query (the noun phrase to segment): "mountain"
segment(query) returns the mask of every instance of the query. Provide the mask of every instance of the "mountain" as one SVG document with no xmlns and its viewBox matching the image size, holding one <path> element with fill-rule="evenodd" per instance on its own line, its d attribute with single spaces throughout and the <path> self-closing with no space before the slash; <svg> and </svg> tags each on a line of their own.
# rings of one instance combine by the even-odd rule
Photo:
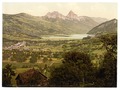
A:
<svg viewBox="0 0 120 90">
<path fill-rule="evenodd" d="M 91 17 L 85 16 L 79 16 L 79 21 L 85 24 L 90 26 L 94 26 L 95 24 L 99 25 L 101 23 L 94 21 Z"/>
<path fill-rule="evenodd" d="M 49 12 L 44 16 L 50 18 L 55 18 L 53 19 L 58 18 L 59 18 L 64 20 L 66 17 L 58 12 L 56 11 L 52 12 Z"/>
<path fill-rule="evenodd" d="M 107 21 L 95 27 L 88 32 L 88 34 L 96 34 L 109 33 L 116 33 L 117 31 L 117 19 L 114 19 Z"/>
<path fill-rule="evenodd" d="M 42 35 L 46 35 L 61 34 L 81 34 L 86 33 L 91 29 L 99 24 L 101 24 L 95 21 L 90 17 L 84 16 L 79 16 L 72 11 L 71 11 L 65 16 L 60 13 L 56 11 L 52 11 L 54 12 L 49 12 L 44 16 L 33 16 L 25 13 L 13 14 L 3 14 L 3 38 L 9 39 L 13 39 L 32 38 L 41 38 Z"/>
<path fill-rule="evenodd" d="M 14 15 L 7 14 L 3 14 L 3 37 L 13 38 L 16 37 L 21 38 L 19 37 L 23 38 L 21 37 L 26 38 L 37 37 L 41 37 L 40 36 L 39 34 L 41 34 L 39 29 L 39 31 L 36 29 L 38 29 L 42 26 L 40 25 L 35 25 L 38 24 L 40 20 L 39 20 L 40 18 L 32 16 L 28 14 L 24 13 L 20 13 L 18 14 L 12 14 Z"/>
<path fill-rule="evenodd" d="M 78 20 L 79 22 L 79 17 L 76 15 L 78 14 L 76 14 L 72 11 L 70 11 L 66 17 L 66 19 L 71 20 Z"/>
</svg>

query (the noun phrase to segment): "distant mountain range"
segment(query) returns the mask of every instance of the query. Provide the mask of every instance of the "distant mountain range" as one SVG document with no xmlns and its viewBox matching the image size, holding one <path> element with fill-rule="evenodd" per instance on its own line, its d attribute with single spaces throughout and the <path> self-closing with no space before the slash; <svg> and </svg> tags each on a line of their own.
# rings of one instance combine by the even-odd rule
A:
<svg viewBox="0 0 120 90">
<path fill-rule="evenodd" d="M 75 20 L 83 22 L 84 21 L 91 20 L 95 23 L 97 22 L 99 24 L 108 20 L 109 19 L 98 17 L 93 17 L 83 16 L 79 16 L 72 11 L 71 11 L 66 15 L 68 16 L 65 16 L 56 11 L 52 11 L 54 12 L 49 12 L 44 16 L 43 17 L 51 18 L 56 19 L 60 18 L 58 19 L 68 20 Z M 93 21 L 93 20 L 94 20 L 95 21 Z"/>
<path fill-rule="evenodd" d="M 47 35 L 60 34 L 81 34 L 86 33 L 94 27 L 108 20 L 105 18 L 97 17 L 79 16 L 72 11 L 71 11 L 65 16 L 56 11 L 52 11 L 54 12 L 49 12 L 44 16 L 33 16 L 25 13 L 13 14 L 14 15 L 8 14 L 3 14 L 3 37 L 6 38 L 36 38 L 40 38 L 42 34 L 43 35 Z"/>
<path fill-rule="evenodd" d="M 114 19 L 107 21 L 103 23 L 102 23 L 99 25 L 95 27 L 87 33 L 90 34 L 97 34 L 110 33 L 116 33 L 117 31 L 117 19 Z"/>
</svg>

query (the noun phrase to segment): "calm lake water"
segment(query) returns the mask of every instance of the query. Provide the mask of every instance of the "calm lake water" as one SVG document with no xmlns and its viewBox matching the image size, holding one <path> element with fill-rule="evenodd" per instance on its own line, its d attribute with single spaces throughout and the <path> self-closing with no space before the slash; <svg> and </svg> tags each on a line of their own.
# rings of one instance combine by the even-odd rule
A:
<svg viewBox="0 0 120 90">
<path fill-rule="evenodd" d="M 43 39 L 54 40 L 58 40 L 56 39 L 60 40 L 64 40 L 75 39 L 83 39 L 83 38 L 88 36 L 92 36 L 94 35 L 84 34 L 74 34 L 70 35 L 50 35 L 42 37 Z"/>
</svg>

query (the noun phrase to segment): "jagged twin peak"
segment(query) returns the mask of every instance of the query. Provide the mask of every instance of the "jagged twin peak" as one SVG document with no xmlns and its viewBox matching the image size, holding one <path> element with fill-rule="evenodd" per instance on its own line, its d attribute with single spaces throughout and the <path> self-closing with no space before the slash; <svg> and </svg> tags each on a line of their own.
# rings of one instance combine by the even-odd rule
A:
<svg viewBox="0 0 120 90">
<path fill-rule="evenodd" d="M 67 17 L 67 19 L 75 20 L 73 19 L 78 20 L 79 20 L 79 17 L 76 15 L 78 14 L 76 14 L 72 11 L 70 11 L 66 17 Z"/>
<path fill-rule="evenodd" d="M 54 12 L 48 12 L 45 16 L 45 17 L 52 18 L 58 18 L 65 19 L 66 17 L 58 12 L 56 11 L 52 11 Z"/>
<path fill-rule="evenodd" d="M 68 14 L 69 15 L 65 16 L 56 11 L 50 12 L 48 12 L 45 16 L 45 17 L 52 18 L 58 18 L 62 19 L 66 20 L 64 19 L 73 20 L 79 20 L 80 22 L 81 18 L 71 10 Z M 84 17 L 83 16 L 83 18 L 84 18 Z"/>
</svg>

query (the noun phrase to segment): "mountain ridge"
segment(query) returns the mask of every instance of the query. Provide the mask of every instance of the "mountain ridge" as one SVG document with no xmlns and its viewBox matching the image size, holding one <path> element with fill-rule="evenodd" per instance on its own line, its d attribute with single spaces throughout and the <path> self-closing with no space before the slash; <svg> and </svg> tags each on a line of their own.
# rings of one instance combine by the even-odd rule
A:
<svg viewBox="0 0 120 90">
<path fill-rule="evenodd" d="M 71 10 L 70 10 L 66 16 L 62 14 L 57 11 L 49 12 L 44 16 L 41 17 L 54 18 L 55 19 L 56 18 L 60 18 L 66 20 L 64 19 L 71 20 L 76 20 L 81 21 L 83 17 L 84 18 L 88 17 L 89 16 L 79 16 L 76 14 Z M 94 20 L 95 22 L 100 23 L 107 21 L 109 19 L 97 17 L 89 17 L 90 18 Z M 99 21 L 98 22 L 98 20 L 99 20 Z"/>
<path fill-rule="evenodd" d="M 20 38 L 18 37 L 29 38 L 41 38 L 41 35 L 62 34 L 82 34 L 86 33 L 91 29 L 99 24 L 100 23 L 96 22 L 91 18 L 87 16 L 76 16 L 80 18 L 80 20 L 75 19 L 74 16 L 76 17 L 75 13 L 73 13 L 71 10 L 70 14 L 72 14 L 68 20 L 67 14 L 66 16 L 65 16 L 61 14 L 57 11 L 52 11 L 54 12 L 49 12 L 44 16 L 33 16 L 25 13 L 13 14 L 3 14 L 3 37 L 6 38 L 15 37 Z M 71 19 L 72 17 L 73 15 L 73 19 Z M 69 14 L 68 15 L 69 17 Z"/>
</svg>

